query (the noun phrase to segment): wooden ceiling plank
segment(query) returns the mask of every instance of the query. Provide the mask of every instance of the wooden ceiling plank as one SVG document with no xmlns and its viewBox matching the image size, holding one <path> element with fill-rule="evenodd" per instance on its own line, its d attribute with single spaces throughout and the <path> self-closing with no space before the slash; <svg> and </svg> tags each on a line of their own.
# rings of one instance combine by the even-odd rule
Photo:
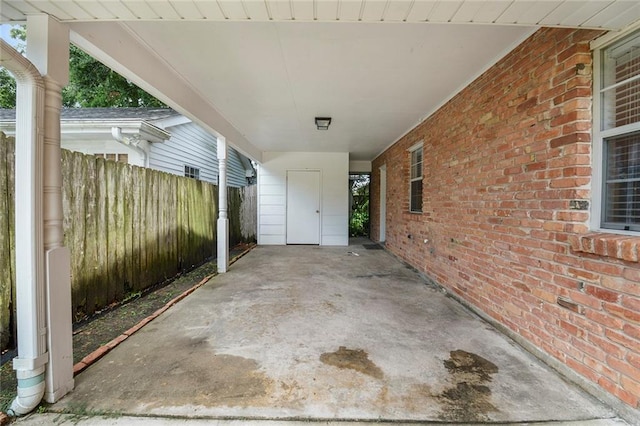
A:
<svg viewBox="0 0 640 426">
<path fill-rule="evenodd" d="M 168 0 L 153 0 L 147 2 L 148 4 L 159 17 L 164 20 L 177 20 L 181 19 L 181 17 Z"/>
<path fill-rule="evenodd" d="M 460 3 L 453 1 L 441 1 L 436 3 L 426 19 L 430 22 L 450 22 L 453 18 L 460 7 Z"/>
<path fill-rule="evenodd" d="M 269 21 L 269 16 L 267 10 L 266 1 L 243 0 L 244 8 L 248 17 L 248 19 L 258 21 Z"/>
<path fill-rule="evenodd" d="M 146 1 L 125 1 L 127 8 L 135 15 L 140 19 L 155 19 L 159 18 L 157 14 L 150 8 Z"/>
<path fill-rule="evenodd" d="M 200 11 L 203 15 L 205 19 L 210 20 L 217 20 L 215 21 L 225 20 L 225 17 L 220 8 L 217 1 L 213 0 L 198 0 L 197 6 Z"/>
<path fill-rule="evenodd" d="M 589 19 L 584 22 L 584 26 L 589 27 L 601 27 L 606 28 L 606 24 L 621 16 L 628 15 L 635 16 L 636 18 L 640 17 L 638 13 L 633 14 L 633 7 L 637 7 L 639 3 L 633 2 L 624 2 L 618 1 L 609 5 L 601 10 Z"/>
<path fill-rule="evenodd" d="M 362 17 L 362 21 L 369 22 L 377 22 L 382 20 L 386 7 L 386 1 L 376 0 L 366 0 L 363 11 L 361 10 Z"/>
<path fill-rule="evenodd" d="M 509 3 L 504 1 L 488 0 L 489 1 L 484 1 L 474 17 L 472 22 L 481 23 L 492 23 L 496 21 L 505 11 L 508 7 Z"/>
<path fill-rule="evenodd" d="M 25 15 L 19 10 L 15 8 L 9 3 L 4 3 L 0 9 L 0 15 L 1 22 L 5 22 L 22 21 L 26 19 Z"/>
<path fill-rule="evenodd" d="M 184 0 L 172 0 L 171 3 L 173 7 L 176 11 L 183 19 L 188 20 L 200 20 L 204 19 L 204 15 L 197 6 L 196 2 L 189 0 L 190 1 Z"/>
<path fill-rule="evenodd" d="M 579 6 L 573 1 L 565 1 L 540 21 L 540 25 L 550 25 L 579 26 L 596 14 L 612 2 L 608 1 L 598 1 L 594 0 L 589 2 L 582 2 Z"/>
<path fill-rule="evenodd" d="M 113 13 L 111 9 L 105 8 L 100 2 L 96 0 L 90 1 L 83 1 L 75 0 L 73 3 L 89 17 L 83 18 L 88 20 L 99 19 L 115 19 L 117 16 Z M 79 14 L 74 14 L 74 17 L 79 20 L 83 20 L 82 19 Z M 71 7 L 71 4 L 67 5 Z"/>
<path fill-rule="evenodd" d="M 26 20 L 26 14 L 31 13 L 36 13 L 40 11 L 34 7 L 30 4 L 23 0 L 2 0 L 4 5 L 8 5 L 17 11 L 25 16 L 23 19 Z"/>
<path fill-rule="evenodd" d="M 453 17 L 451 18 L 451 22 L 464 23 L 472 22 L 480 9 L 483 5 L 483 3 L 478 1 L 461 1 L 458 9 L 455 13 Z"/>
<path fill-rule="evenodd" d="M 306 21 L 312 21 L 314 18 L 314 4 L 313 0 L 290 0 L 293 2 L 293 6 L 294 16 L 295 20 Z"/>
<path fill-rule="evenodd" d="M 340 12 L 338 18 L 342 21 L 347 21 L 352 22 L 360 20 L 360 14 L 362 7 L 362 1 L 342 0 L 340 4 Z"/>
<path fill-rule="evenodd" d="M 294 17 L 292 12 L 291 3 L 287 0 L 273 0 L 269 2 L 270 7 L 271 15 L 274 20 L 283 20 L 288 21 L 293 20 Z"/>
<path fill-rule="evenodd" d="M 234 1 L 225 0 L 220 2 L 225 13 L 229 20 L 240 21 L 244 21 L 248 20 L 247 12 L 245 8 L 241 2 L 236 0 Z"/>
<path fill-rule="evenodd" d="M 338 7 L 338 2 L 335 0 L 320 0 L 315 3 L 317 18 L 318 20 L 331 21 L 335 21 L 336 19 Z"/>
<path fill-rule="evenodd" d="M 410 12 L 411 7 L 413 2 L 410 0 L 398 0 L 389 2 L 385 15 L 384 19 L 387 21 L 399 22 L 405 20 Z"/>
<path fill-rule="evenodd" d="M 129 20 L 138 18 L 132 10 L 119 0 L 101 0 L 99 3 L 106 9 L 113 14 L 116 19 L 125 19 Z"/>
<path fill-rule="evenodd" d="M 431 11 L 435 7 L 438 2 L 437 0 L 417 0 L 413 5 L 411 9 L 406 17 L 406 22 L 425 22 Z"/>
<path fill-rule="evenodd" d="M 603 27 L 607 28 L 616 29 L 621 29 L 626 27 L 632 24 L 637 21 L 640 14 L 640 3 L 634 3 L 626 12 L 619 15 L 613 18 L 604 24 Z"/>
</svg>

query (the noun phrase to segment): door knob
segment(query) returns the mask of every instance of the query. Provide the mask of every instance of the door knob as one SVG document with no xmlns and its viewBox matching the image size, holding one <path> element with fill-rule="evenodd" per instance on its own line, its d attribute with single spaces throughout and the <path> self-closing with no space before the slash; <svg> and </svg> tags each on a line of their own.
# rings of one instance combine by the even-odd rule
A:
<svg viewBox="0 0 640 426">
<path fill-rule="evenodd" d="M 316 213 L 319 213 L 319 210 L 316 210 Z"/>
</svg>

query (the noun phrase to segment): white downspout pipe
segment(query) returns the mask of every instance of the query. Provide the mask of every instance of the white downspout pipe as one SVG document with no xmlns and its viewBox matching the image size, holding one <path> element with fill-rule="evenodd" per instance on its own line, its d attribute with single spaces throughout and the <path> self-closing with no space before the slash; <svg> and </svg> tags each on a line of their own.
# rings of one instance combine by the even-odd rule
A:
<svg viewBox="0 0 640 426">
<path fill-rule="evenodd" d="M 139 141 L 133 141 L 129 138 L 125 137 L 122 133 L 122 129 L 119 127 L 112 127 L 112 137 L 118 142 L 130 147 L 143 156 L 144 167 L 149 167 L 148 153 L 143 149 L 139 145 Z"/>
<path fill-rule="evenodd" d="M 46 349 L 46 333 L 43 230 L 42 207 L 42 150 L 44 139 L 44 104 L 45 86 L 42 76 L 33 64 L 3 40 L 0 40 L 0 64 L 13 74 L 17 84 L 15 169 L 21 172 L 15 180 L 15 200 L 16 268 L 18 355 L 13 362 L 18 381 L 17 396 L 8 410 L 8 414 L 13 416 L 26 414 L 33 410 L 42 400 L 45 390 L 45 365 L 49 359 Z"/>
</svg>

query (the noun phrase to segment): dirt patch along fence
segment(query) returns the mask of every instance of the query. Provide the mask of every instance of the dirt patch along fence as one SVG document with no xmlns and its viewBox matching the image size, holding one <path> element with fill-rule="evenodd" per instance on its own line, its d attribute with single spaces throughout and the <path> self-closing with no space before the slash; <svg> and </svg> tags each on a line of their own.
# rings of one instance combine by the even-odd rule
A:
<svg viewBox="0 0 640 426">
<path fill-rule="evenodd" d="M 72 295 L 73 316 L 77 320 L 190 269 L 216 255 L 216 231 L 218 191 L 217 186 L 197 180 L 63 150 L 63 197 L 65 244 L 71 251 Z M 0 329 L 3 349 L 13 344 L 13 313 L 15 286 L 13 215 L 13 140 L 3 136 L 0 145 L 0 254 Z M 243 216 L 252 217 L 246 205 L 255 205 L 255 188 L 228 188 L 231 245 L 255 240 L 255 232 L 243 224 Z"/>
</svg>

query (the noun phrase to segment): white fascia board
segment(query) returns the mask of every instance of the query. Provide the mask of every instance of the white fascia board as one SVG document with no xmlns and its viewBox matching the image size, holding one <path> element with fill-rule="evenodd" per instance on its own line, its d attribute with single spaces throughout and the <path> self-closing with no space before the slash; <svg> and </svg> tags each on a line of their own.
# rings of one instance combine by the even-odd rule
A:
<svg viewBox="0 0 640 426">
<path fill-rule="evenodd" d="M 65 136 L 80 136 L 91 139 L 102 138 L 106 135 L 111 137 L 113 128 L 117 127 L 121 129 L 122 133 L 131 135 L 138 134 L 140 139 L 155 143 L 161 143 L 170 138 L 170 133 L 146 122 L 142 120 L 61 120 L 61 133 Z"/>
<path fill-rule="evenodd" d="M 262 161 L 262 152 L 256 147 L 237 129 L 185 79 L 181 76 L 162 58 L 146 45 L 124 22 L 74 22 L 68 24 L 71 31 L 71 41 L 80 48 L 109 67 L 170 106 L 175 110 L 189 118 L 217 137 L 224 137 L 237 150 L 257 161 Z"/>
<path fill-rule="evenodd" d="M 180 125 L 187 124 L 193 121 L 187 117 L 183 115 L 174 116 L 162 119 L 154 120 L 150 120 L 154 125 L 162 129 L 166 129 Z"/>
</svg>

